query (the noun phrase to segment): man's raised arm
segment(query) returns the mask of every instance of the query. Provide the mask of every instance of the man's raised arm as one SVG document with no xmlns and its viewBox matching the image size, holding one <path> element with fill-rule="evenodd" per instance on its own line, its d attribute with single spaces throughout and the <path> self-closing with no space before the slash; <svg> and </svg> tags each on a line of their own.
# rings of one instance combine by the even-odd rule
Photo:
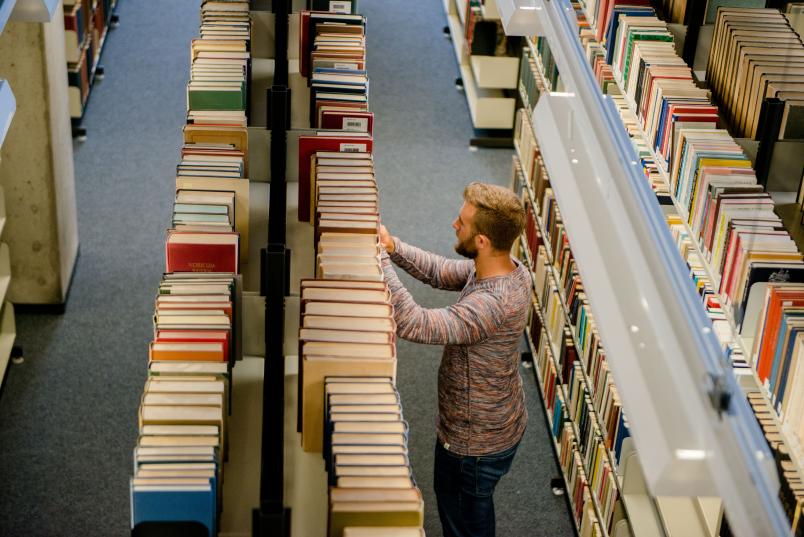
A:
<svg viewBox="0 0 804 537">
<path fill-rule="evenodd" d="M 421 249 L 405 243 L 389 234 L 384 225 L 380 227 L 380 240 L 393 261 L 410 275 L 426 284 L 438 289 L 459 291 L 464 287 L 473 268 L 473 262 L 469 260 L 448 259 L 444 257 Z"/>
</svg>

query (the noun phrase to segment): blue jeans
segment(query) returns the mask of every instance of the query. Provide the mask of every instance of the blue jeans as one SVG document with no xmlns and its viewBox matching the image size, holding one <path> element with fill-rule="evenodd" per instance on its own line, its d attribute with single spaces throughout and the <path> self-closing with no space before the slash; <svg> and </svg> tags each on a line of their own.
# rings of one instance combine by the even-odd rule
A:
<svg viewBox="0 0 804 537">
<path fill-rule="evenodd" d="M 434 485 L 440 519 L 444 537 L 495 537 L 495 516 L 493 500 L 493 492 L 500 478 L 509 471 L 519 444 L 499 453 L 481 456 L 463 456 L 449 452 L 436 440 L 434 470 Z"/>
</svg>

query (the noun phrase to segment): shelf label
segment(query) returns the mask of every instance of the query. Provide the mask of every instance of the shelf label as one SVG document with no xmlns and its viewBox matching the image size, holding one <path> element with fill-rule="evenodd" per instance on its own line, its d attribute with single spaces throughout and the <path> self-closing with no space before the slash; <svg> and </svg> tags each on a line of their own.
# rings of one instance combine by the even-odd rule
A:
<svg viewBox="0 0 804 537">
<path fill-rule="evenodd" d="M 368 132 L 368 118 L 350 117 L 343 117 L 342 129 L 346 131 L 361 132 Z"/>
<path fill-rule="evenodd" d="M 367 144 L 345 143 L 340 144 L 340 152 L 366 152 L 367 148 Z"/>
<path fill-rule="evenodd" d="M 329 12 L 351 14 L 351 1 L 337 0 L 339 1 L 329 1 Z"/>
</svg>

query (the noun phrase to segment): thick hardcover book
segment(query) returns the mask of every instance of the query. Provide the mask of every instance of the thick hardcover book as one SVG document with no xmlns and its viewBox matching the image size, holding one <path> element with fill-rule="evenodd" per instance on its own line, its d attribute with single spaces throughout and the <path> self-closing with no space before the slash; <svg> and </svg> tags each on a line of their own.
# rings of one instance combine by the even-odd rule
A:
<svg viewBox="0 0 804 537">
<path fill-rule="evenodd" d="M 373 112 L 346 109 L 342 110 L 323 110 L 320 114 L 320 122 L 319 127 L 323 129 L 334 129 L 355 132 L 365 132 L 369 134 L 373 134 L 373 128 L 374 116 Z"/>
<path fill-rule="evenodd" d="M 239 236 L 235 233 L 187 233 L 186 232 L 169 232 L 166 244 L 166 272 L 228 272 L 235 273 L 239 272 L 238 253 Z"/>
<path fill-rule="evenodd" d="M 216 488 L 211 479 L 206 485 L 155 485 L 141 484 L 132 479 L 131 488 L 131 519 L 132 529 L 142 522 L 173 521 L 196 521 L 202 523 L 208 530 L 210 535 L 215 535 L 217 531 L 217 511 Z"/>
</svg>

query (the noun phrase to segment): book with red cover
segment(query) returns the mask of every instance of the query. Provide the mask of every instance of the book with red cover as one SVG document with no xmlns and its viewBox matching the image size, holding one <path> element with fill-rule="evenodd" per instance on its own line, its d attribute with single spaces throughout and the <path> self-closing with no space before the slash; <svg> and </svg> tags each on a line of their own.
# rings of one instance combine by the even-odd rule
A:
<svg viewBox="0 0 804 537">
<path fill-rule="evenodd" d="M 349 110 L 347 109 L 342 111 L 330 110 L 322 110 L 320 116 L 320 128 L 325 129 L 335 129 L 353 132 L 366 132 L 373 135 L 373 126 L 374 116 L 373 112 Z"/>
<path fill-rule="evenodd" d="M 319 151 L 354 152 L 366 152 L 371 153 L 373 148 L 373 137 L 364 133 L 356 133 L 343 136 L 336 136 L 331 133 L 321 132 L 320 135 L 304 135 L 299 137 L 298 176 L 299 183 L 298 194 L 298 221 L 309 222 L 311 218 L 310 210 L 311 204 L 311 180 L 310 173 L 312 156 Z"/>
<path fill-rule="evenodd" d="M 224 272 L 239 273 L 238 257 L 239 235 L 235 233 L 200 233 L 180 232 L 169 230 L 166 242 L 166 272 Z"/>
</svg>

